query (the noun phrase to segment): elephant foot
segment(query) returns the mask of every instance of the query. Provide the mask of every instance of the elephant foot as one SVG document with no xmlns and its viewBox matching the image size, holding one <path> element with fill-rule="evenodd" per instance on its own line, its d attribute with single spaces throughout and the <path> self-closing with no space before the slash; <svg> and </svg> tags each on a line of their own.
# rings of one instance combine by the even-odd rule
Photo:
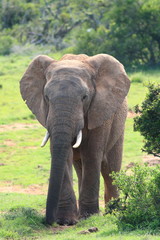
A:
<svg viewBox="0 0 160 240">
<path fill-rule="evenodd" d="M 69 226 L 74 225 L 78 222 L 77 219 L 72 218 L 74 219 L 68 218 L 62 217 L 64 218 L 57 218 L 56 223 L 60 225 L 64 225 Z"/>
<path fill-rule="evenodd" d="M 81 205 L 83 204 L 80 205 L 79 214 L 79 219 L 85 219 L 91 216 L 91 215 L 98 214 L 99 212 L 99 208 L 98 204 L 94 205 L 83 205 L 85 204 Z"/>
<path fill-rule="evenodd" d="M 75 211 L 63 208 L 59 208 L 56 220 L 57 224 L 62 225 L 74 225 L 78 222 L 77 217 L 77 211 Z"/>
</svg>

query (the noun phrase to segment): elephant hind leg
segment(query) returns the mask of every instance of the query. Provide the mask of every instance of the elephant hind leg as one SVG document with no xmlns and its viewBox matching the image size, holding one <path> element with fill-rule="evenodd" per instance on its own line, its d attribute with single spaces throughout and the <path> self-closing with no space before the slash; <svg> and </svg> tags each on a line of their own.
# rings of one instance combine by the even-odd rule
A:
<svg viewBox="0 0 160 240">
<path fill-rule="evenodd" d="M 118 192 L 117 187 L 112 184 L 112 180 L 113 181 L 111 177 L 109 175 L 105 177 L 104 178 L 104 183 L 105 191 L 104 195 L 105 205 L 105 207 L 107 203 L 113 198 L 118 198 Z"/>
<path fill-rule="evenodd" d="M 105 206 L 111 198 L 117 198 L 119 194 L 118 193 L 117 187 L 112 183 L 113 181 L 112 177 L 110 175 L 113 171 L 116 172 L 120 171 L 122 158 L 123 146 L 123 134 L 118 140 L 114 146 L 112 148 L 107 154 L 105 157 L 106 159 L 103 160 L 101 168 L 101 172 L 104 179 L 105 192 L 104 194 Z"/>
</svg>

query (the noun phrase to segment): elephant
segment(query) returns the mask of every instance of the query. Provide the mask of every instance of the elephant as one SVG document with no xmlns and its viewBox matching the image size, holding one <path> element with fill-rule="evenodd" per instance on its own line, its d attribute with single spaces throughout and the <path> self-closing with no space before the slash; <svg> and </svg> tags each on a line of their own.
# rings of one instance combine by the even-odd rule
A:
<svg viewBox="0 0 160 240">
<path fill-rule="evenodd" d="M 73 54 L 65 54 L 60 60 L 56 60 L 45 55 L 40 55 L 34 58 L 29 65 L 20 82 L 20 91 L 23 99 L 42 126 L 48 131 L 43 141 L 42 146 L 50 139 L 51 164 L 48 192 L 46 204 L 46 216 L 45 220 L 47 224 L 51 225 L 56 222 L 61 225 L 73 225 L 77 223 L 79 219 L 83 219 L 93 214 L 99 213 L 99 196 L 100 174 L 102 174 L 104 181 L 104 195 L 105 205 L 112 198 L 118 198 L 118 189 L 113 183 L 111 175 L 112 171 L 116 172 L 120 171 L 122 158 L 124 131 L 127 114 L 127 102 L 126 98 L 130 87 L 130 81 L 126 73 L 122 64 L 112 56 L 107 54 L 99 54 L 92 56 L 88 56 L 84 54 L 75 55 Z M 79 200 L 77 202 L 73 188 L 72 171 L 73 165 L 78 177 Z"/>
</svg>

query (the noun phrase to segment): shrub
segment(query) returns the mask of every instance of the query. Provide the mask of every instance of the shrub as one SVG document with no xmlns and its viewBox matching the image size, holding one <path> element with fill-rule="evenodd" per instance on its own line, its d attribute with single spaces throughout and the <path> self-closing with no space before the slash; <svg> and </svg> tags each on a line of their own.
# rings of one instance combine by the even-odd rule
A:
<svg viewBox="0 0 160 240">
<path fill-rule="evenodd" d="M 100 25 L 97 29 L 97 30 L 92 29 L 94 28 L 85 29 L 85 28 L 81 30 L 78 34 L 76 47 L 74 52 L 77 54 L 84 53 L 91 56 L 94 55 L 101 53 L 110 53 L 108 48 L 109 44 L 109 41 L 105 41 L 103 40 L 107 38 L 107 30 L 104 26 Z"/>
<path fill-rule="evenodd" d="M 144 151 L 148 153 L 148 154 L 152 154 L 156 156 L 160 157 L 160 84 L 156 86 L 153 84 L 149 84 L 148 87 L 149 91 L 147 95 L 145 100 L 142 102 L 142 106 L 141 108 L 137 105 L 135 111 L 136 109 L 136 113 L 140 113 L 140 116 L 135 117 L 134 120 L 134 129 L 135 131 L 139 131 L 144 138 L 144 145 L 142 151 Z"/>
<path fill-rule="evenodd" d="M 7 55 L 11 53 L 11 51 L 13 43 L 13 38 L 9 36 L 1 36 L 0 39 L 0 55 Z"/>
<path fill-rule="evenodd" d="M 147 166 L 141 166 L 137 164 L 131 171 L 131 175 L 127 175 L 127 171 L 122 171 L 118 173 L 113 173 L 112 175 L 114 179 L 114 184 L 117 185 L 120 192 L 120 196 L 118 200 L 116 199 L 110 201 L 106 210 L 106 213 L 111 213 L 115 214 L 117 220 L 116 221 L 119 229 L 123 230 L 148 229 L 154 231 L 160 230 L 160 223 L 159 219 L 160 213 L 160 167 L 158 166 L 155 168 L 150 168 Z"/>
</svg>

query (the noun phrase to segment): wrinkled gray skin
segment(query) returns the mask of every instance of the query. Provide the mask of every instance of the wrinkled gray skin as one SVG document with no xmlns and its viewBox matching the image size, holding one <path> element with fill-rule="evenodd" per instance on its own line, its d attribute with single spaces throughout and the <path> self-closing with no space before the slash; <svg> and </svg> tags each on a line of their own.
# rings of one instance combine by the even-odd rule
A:
<svg viewBox="0 0 160 240">
<path fill-rule="evenodd" d="M 75 55 L 67 54 L 61 60 L 56 61 L 44 55 L 36 57 L 29 66 L 20 82 L 20 87 L 22 96 L 28 106 L 35 115 L 41 124 L 48 130 L 50 137 L 50 148 L 52 157 L 46 211 L 46 222 L 49 224 L 56 222 L 63 225 L 71 225 L 76 223 L 79 218 L 84 218 L 99 212 L 99 204 L 98 199 L 99 193 L 100 171 L 104 177 L 105 190 L 104 196 L 106 204 L 112 197 L 116 198 L 118 194 L 116 187 L 112 185 L 112 178 L 108 175 L 113 171 L 119 171 L 121 166 L 124 128 L 125 121 L 127 114 L 127 106 L 125 98 L 128 92 L 130 84 L 129 80 L 122 65 L 114 58 L 105 54 L 101 54 L 91 57 L 84 55 Z M 72 162 L 78 175 L 79 193 L 79 203 L 77 208 L 76 200 L 72 185 Z M 83 138 L 80 146 L 76 149 L 71 149 L 74 143 L 79 130 L 82 130 Z"/>
</svg>

